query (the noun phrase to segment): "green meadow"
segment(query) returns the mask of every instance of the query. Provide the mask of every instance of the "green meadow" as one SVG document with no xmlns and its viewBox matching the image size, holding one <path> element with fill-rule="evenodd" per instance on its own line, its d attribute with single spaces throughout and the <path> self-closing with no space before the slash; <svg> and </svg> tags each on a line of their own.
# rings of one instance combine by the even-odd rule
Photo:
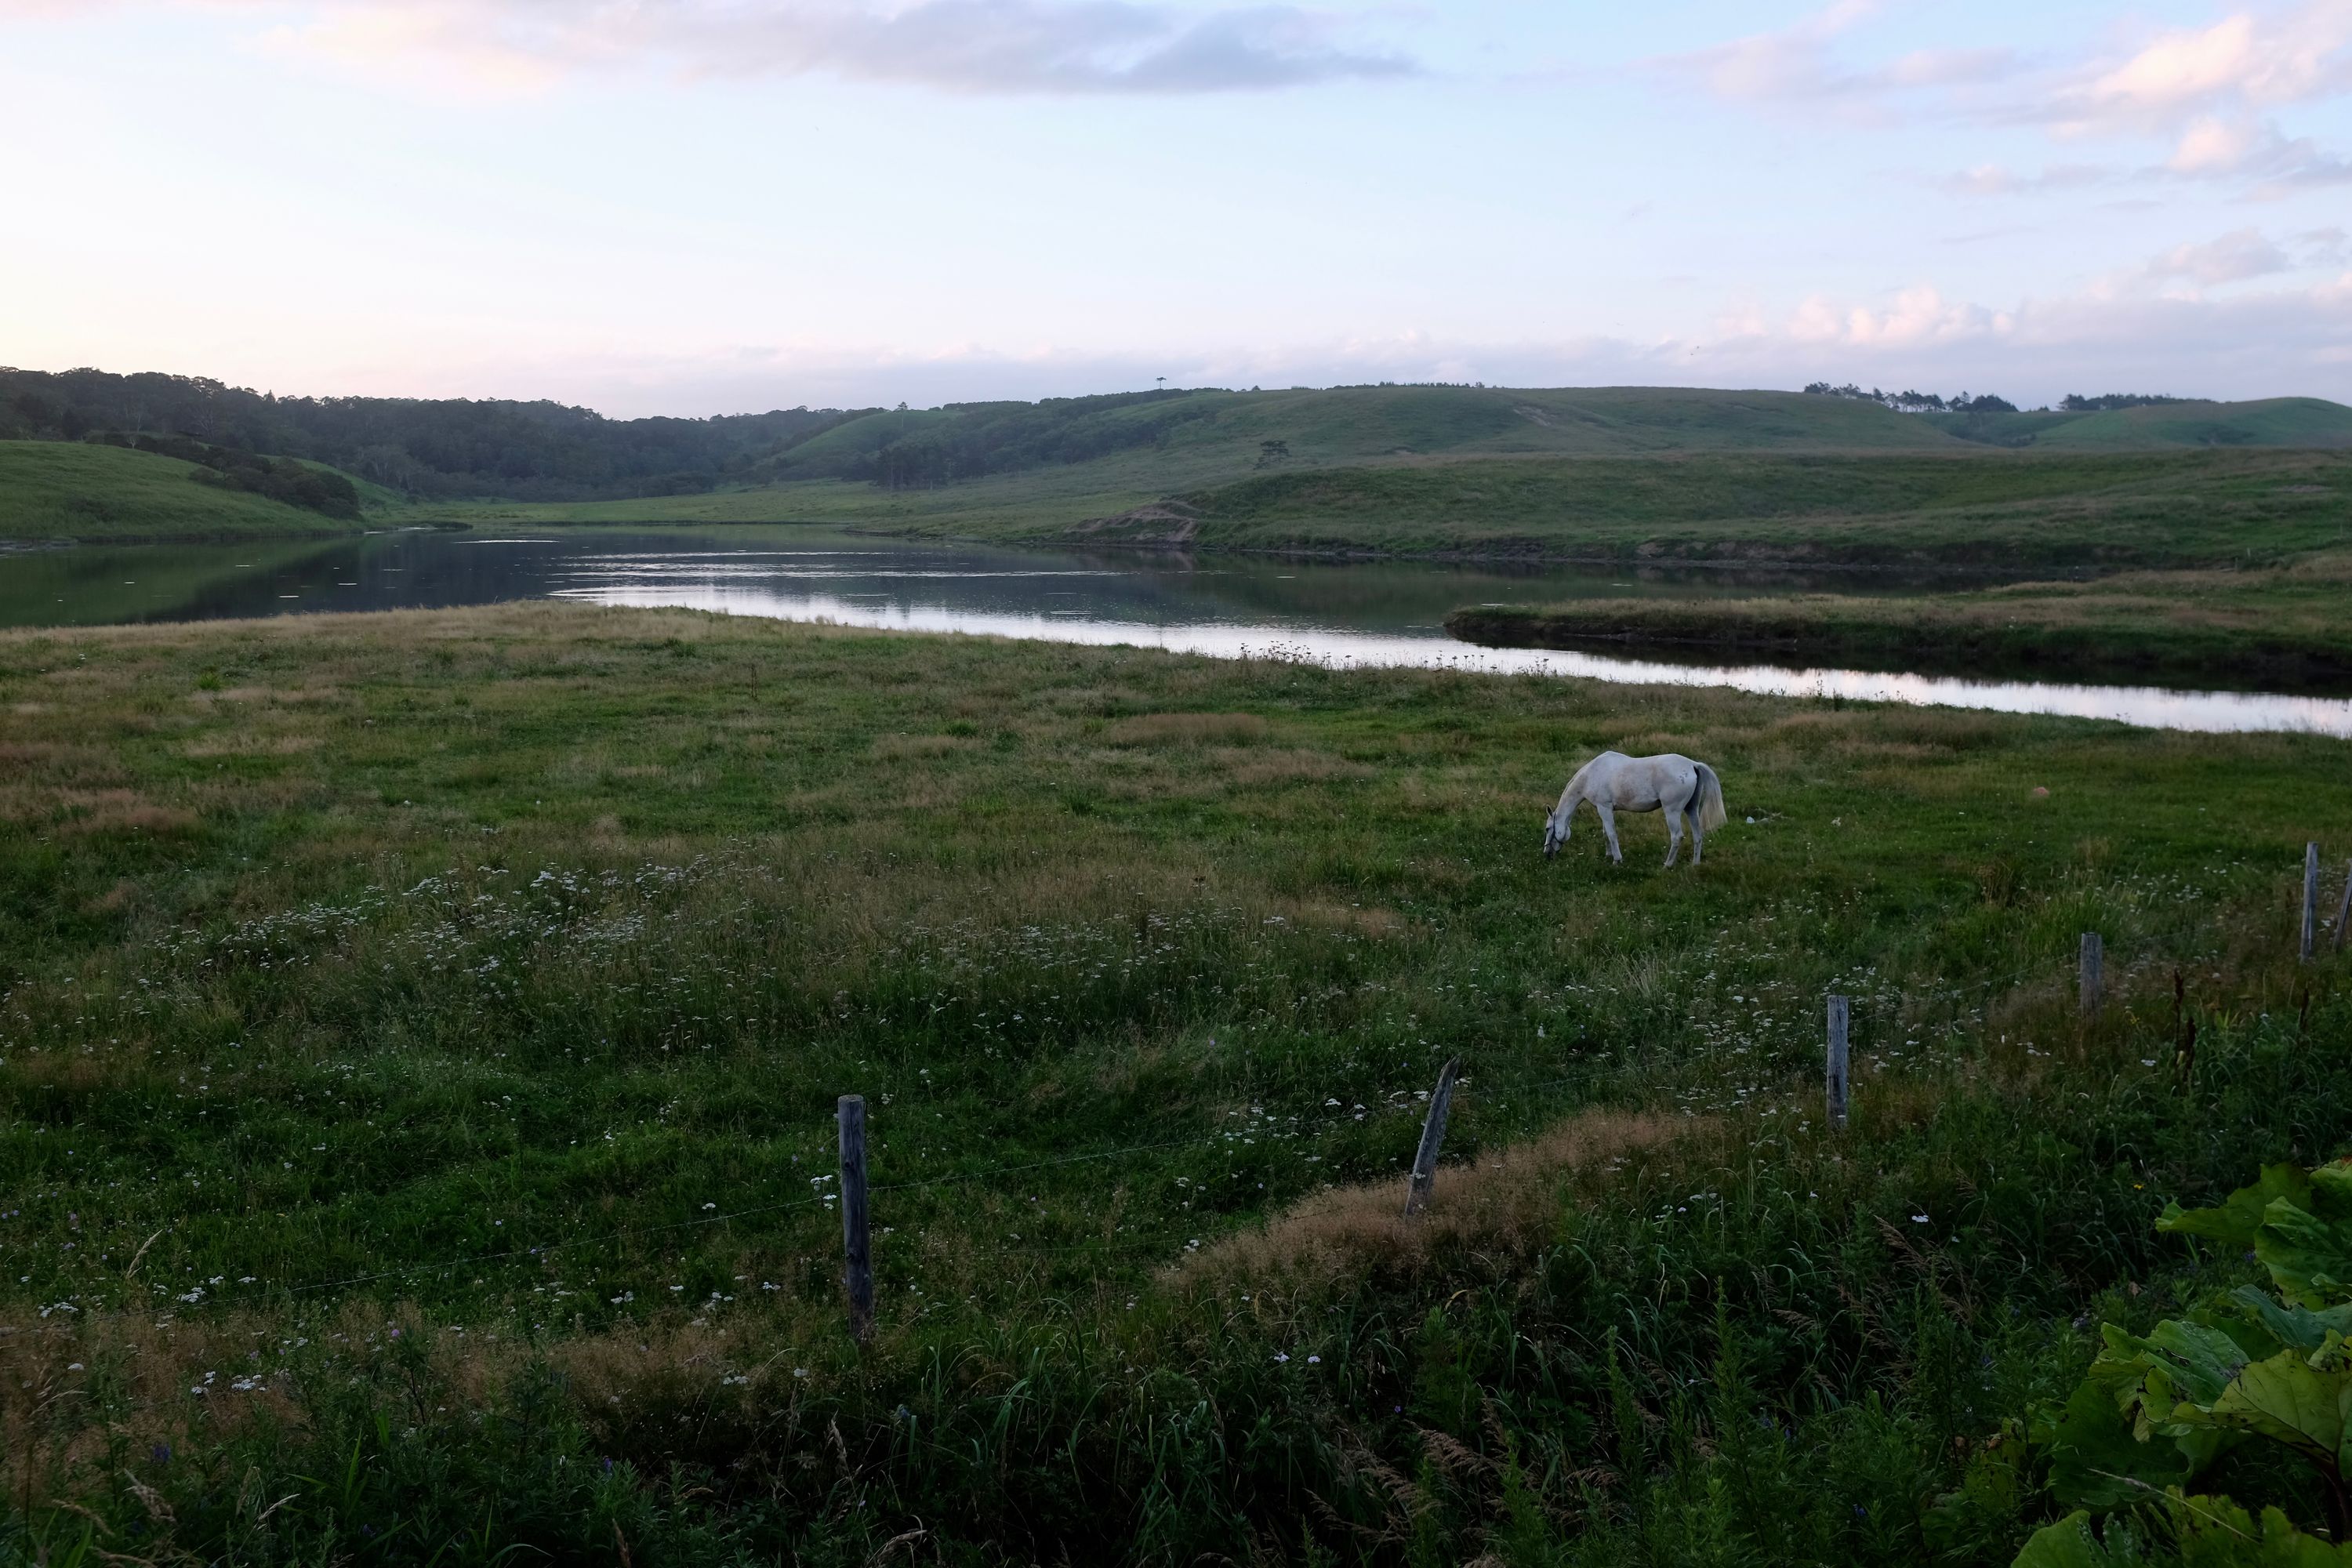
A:
<svg viewBox="0 0 2352 1568">
<path fill-rule="evenodd" d="M 2311 964 L 2293 950 L 2304 841 L 2352 854 L 2342 743 L 1421 670 L 1363 670 L 546 605 L 0 635 L 0 1488 L 15 1560 L 420 1563 L 1643 1563 L 2006 1562 L 2068 1505 L 2051 1487 L 2051 1425 L 2112 1321 L 2143 1329 L 2200 1293 L 2259 1277 L 2241 1255 L 2152 1230 L 2167 1202 L 2211 1204 L 2272 1161 L 2331 1158 L 2352 1131 L 2352 1018 L 2327 931 Z M 1606 864 L 1589 816 L 1558 861 L 1538 856 L 1541 817 L 1569 771 L 1600 747 L 1693 753 L 1721 771 L 1732 816 L 1697 868 L 1661 870 L 1658 819 L 1625 818 L 1626 866 Z M 835 1100 L 866 1097 L 880 1308 L 871 1344 L 850 1341 L 840 1304 Z M 1450 1057 L 1465 1070 L 1428 1215 L 1398 1216 L 1426 1089 Z M 2212 1484 L 2325 1529 L 2304 1461 L 2246 1449 Z M 1822 997 L 1854 999 L 1853 1121 L 1822 1114 Z M 2081 931 L 2105 938 L 2105 1008 L 2078 1016 L 2073 963 Z"/>
<path fill-rule="evenodd" d="M 1639 561 L 1776 562 L 1861 566 L 1911 564 L 2091 569 L 2122 566 L 2268 563 L 2352 542 L 2352 452 L 2295 450 L 2064 456 L 1965 450 L 1930 455 L 1719 453 L 1662 458 L 1442 463 L 1271 474 L 1172 500 L 1164 514 L 1082 531 L 1087 538 L 1294 551 Z"/>
<path fill-rule="evenodd" d="M 1924 415 L 1930 426 L 1962 438 L 1996 445 L 2068 450 L 2176 447 L 2340 447 L 2352 443 L 2352 422 L 2343 405 L 2315 397 L 2283 397 L 2232 403 L 2187 400 L 2146 404 L 2132 407 L 2080 412 L 2037 412 Z"/>
<path fill-rule="evenodd" d="M 154 453 L 78 442 L 0 440 L 0 541 L 217 541 L 322 536 L 349 531 L 349 525 L 268 497 L 195 482 L 197 464 Z"/>
<path fill-rule="evenodd" d="M 645 500 L 560 504 L 489 503 L 425 507 L 417 518 L 476 522 L 829 521 L 887 532 L 1024 542 L 1535 560 L 1653 559 L 1801 562 L 1822 564 L 2028 564 L 2074 569 L 2267 562 L 2352 540 L 2352 455 L 2335 449 L 2162 450 L 2133 453 L 2010 451 L 1948 440 L 1936 451 L 1692 450 L 1560 457 L 1520 452 L 1257 464 L 1234 448 L 1215 461 L 1153 451 L 900 491 L 843 479 L 815 479 Z"/>
</svg>

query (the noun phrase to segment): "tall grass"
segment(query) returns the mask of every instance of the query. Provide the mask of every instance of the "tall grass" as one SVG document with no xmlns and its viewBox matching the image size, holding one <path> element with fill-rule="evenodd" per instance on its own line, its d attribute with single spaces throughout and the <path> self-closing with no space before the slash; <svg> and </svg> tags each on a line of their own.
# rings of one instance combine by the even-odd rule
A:
<svg viewBox="0 0 2352 1568">
<path fill-rule="evenodd" d="M 635 1561 L 1458 1561 L 2003 1560 L 2042 1509 L 2021 1417 L 2080 1371 L 2096 1314 L 2154 1318 L 2175 1290 L 2234 1268 L 2152 1236 L 2154 1214 L 2238 1185 L 2256 1161 L 2332 1153 L 2352 1122 L 2346 1004 L 2283 955 L 2301 838 L 2352 837 L 2334 743 L 2303 736 L 2173 737 L 2082 724 L 1012 645 L 542 607 L 0 638 L 0 867 L 1 1464 L 15 1553 L 452 1563 L 545 1553 Z M 1736 819 L 1696 875 L 1628 867 L 1534 852 L 1545 797 L 1582 752 L 1673 742 L 1724 770 Z M 881 1330 L 861 1356 L 840 1326 L 831 1106 L 855 1089 L 871 1114 Z M 1433 1211 L 1413 1228 L 1391 1220 L 1436 1063 L 1469 1062 Z M 1856 996 L 1856 1121 L 1839 1136 L 1819 1116 L 1820 995 Z M 2084 928 L 2105 932 L 2119 1000 L 2097 1028 L 2072 1017 L 2067 958 Z M 2173 971 L 2200 1032 L 2181 1069 Z"/>
</svg>

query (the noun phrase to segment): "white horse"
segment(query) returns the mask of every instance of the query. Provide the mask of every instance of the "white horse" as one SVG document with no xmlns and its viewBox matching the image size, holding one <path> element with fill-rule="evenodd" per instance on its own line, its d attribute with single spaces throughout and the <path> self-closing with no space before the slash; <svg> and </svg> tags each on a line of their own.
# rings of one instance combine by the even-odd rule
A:
<svg viewBox="0 0 2352 1568">
<path fill-rule="evenodd" d="M 1614 826 L 1614 811 L 1665 811 L 1671 842 L 1664 864 L 1672 868 L 1679 853 L 1682 826 L 1687 822 L 1693 837 L 1693 866 L 1701 863 L 1705 833 L 1727 821 L 1718 777 L 1707 764 L 1672 753 L 1633 758 L 1611 750 L 1595 756 L 1572 776 L 1547 820 L 1543 852 L 1550 858 L 1569 838 L 1573 813 L 1580 803 L 1590 801 L 1601 826 L 1612 862 L 1622 863 L 1622 858 Z"/>
</svg>

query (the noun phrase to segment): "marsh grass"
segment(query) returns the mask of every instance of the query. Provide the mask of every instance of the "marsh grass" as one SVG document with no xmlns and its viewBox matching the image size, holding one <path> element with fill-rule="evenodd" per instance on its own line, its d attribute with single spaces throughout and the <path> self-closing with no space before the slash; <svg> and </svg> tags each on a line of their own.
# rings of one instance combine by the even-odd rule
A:
<svg viewBox="0 0 2352 1568">
<path fill-rule="evenodd" d="M 0 637 L 0 1465 L 16 1552 L 485 1563 L 515 1547 L 644 1562 L 866 1561 L 889 1544 L 948 1560 L 1646 1561 L 2005 1556 L 2040 1508 L 2031 1466 L 1937 1508 L 2031 1399 L 2072 1386 L 2095 1319 L 2233 1267 L 2158 1241 L 2155 1213 L 2239 1184 L 2254 1162 L 2333 1152 L 2352 1120 L 2336 960 L 2305 973 L 2285 955 L 2302 840 L 2352 838 L 2337 743 L 1404 671 L 1366 672 L 551 606 Z M 1724 771 L 1734 817 L 1697 874 L 1656 871 L 1657 823 L 1633 823 L 1622 870 L 1584 833 L 1555 864 L 1536 853 L 1543 808 L 1583 753 L 1633 742 L 1702 754 Z M 870 1104 L 881 1327 L 862 1358 L 839 1328 L 831 1108 L 849 1089 Z M 1412 1232 L 1387 1219 L 1438 1061 L 1467 1060 L 1436 1210 Z M 1855 996 L 1856 1120 L 1833 1137 L 1819 1117 L 1820 996 Z M 2106 934 L 2115 1000 L 2095 1029 L 2071 1016 L 2072 953 L 2082 929 Z M 2200 1032 L 2185 1078 L 2172 1061 L 2174 970 Z"/>
<path fill-rule="evenodd" d="M 1872 596 L 1827 594 L 1664 600 L 1604 599 L 1541 606 L 1465 607 L 1447 616 L 1455 636 L 1492 646 L 1578 647 L 1601 642 L 1803 658 L 1973 677 L 2058 674 L 2189 680 L 2207 685 L 2340 685 L 2352 677 L 2352 632 L 2341 612 L 2352 572 L 2352 556 L 2326 552 L 2284 565 L 2238 571 L 2137 572 L 2083 582 L 2027 583 L 1916 596 Z"/>
</svg>

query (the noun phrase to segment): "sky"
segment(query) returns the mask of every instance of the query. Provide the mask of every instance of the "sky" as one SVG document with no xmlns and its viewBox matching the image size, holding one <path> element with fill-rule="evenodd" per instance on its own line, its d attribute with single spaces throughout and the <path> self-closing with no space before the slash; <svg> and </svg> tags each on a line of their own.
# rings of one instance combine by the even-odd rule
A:
<svg viewBox="0 0 2352 1568">
<path fill-rule="evenodd" d="M 1318 5 L 1183 0 L 0 0 L 0 98 L 8 199 L 0 204 L 0 365 L 174 371 L 289 394 L 555 398 L 625 416 L 1067 395 L 1157 385 L 1317 385 L 1379 380 L 1795 387 L 1817 379 L 2042 403 L 2070 393 L 2352 396 L 2352 0 L 2283 4 L 1694 0 L 1634 6 L 1568 0 L 1328 0 Z"/>
</svg>

